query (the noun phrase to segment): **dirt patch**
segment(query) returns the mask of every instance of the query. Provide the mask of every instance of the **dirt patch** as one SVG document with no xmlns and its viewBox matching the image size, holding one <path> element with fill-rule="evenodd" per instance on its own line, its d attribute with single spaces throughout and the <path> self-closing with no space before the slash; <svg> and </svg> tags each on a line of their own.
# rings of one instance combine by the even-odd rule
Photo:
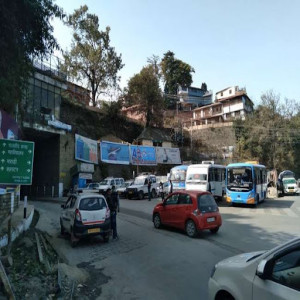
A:
<svg viewBox="0 0 300 300">
<path fill-rule="evenodd" d="M 35 210 L 31 227 L 24 233 L 19 236 L 14 242 L 11 249 L 11 254 L 13 261 L 13 265 L 4 267 L 13 290 L 16 299 L 74 299 L 79 299 L 84 300 L 95 299 L 101 295 L 101 286 L 111 279 L 104 275 L 101 270 L 97 269 L 92 265 L 87 263 L 80 264 L 76 267 L 65 264 L 48 242 L 45 234 L 35 228 L 39 218 L 39 213 Z M 0 293 L 0 298 L 5 295 L 3 286 L 1 286 Z M 40 248 L 40 252 L 38 249 L 36 236 L 38 236 Z M 6 255 L 7 249 L 2 249 L 2 256 Z M 43 260 L 41 263 L 39 252 L 42 253 Z"/>
</svg>

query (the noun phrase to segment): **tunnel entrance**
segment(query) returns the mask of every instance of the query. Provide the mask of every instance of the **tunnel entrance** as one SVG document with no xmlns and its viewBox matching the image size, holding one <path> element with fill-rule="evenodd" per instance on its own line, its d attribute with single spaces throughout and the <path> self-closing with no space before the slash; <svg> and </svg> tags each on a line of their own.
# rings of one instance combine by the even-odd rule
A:
<svg viewBox="0 0 300 300">
<path fill-rule="evenodd" d="M 58 197 L 59 175 L 59 147 L 60 135 L 58 134 L 37 130 L 30 128 L 25 128 L 23 132 L 23 139 L 27 141 L 31 141 L 35 143 L 33 166 L 33 171 L 32 186 L 22 186 L 21 191 L 21 197 L 25 196 L 25 195 L 33 197 Z"/>
</svg>

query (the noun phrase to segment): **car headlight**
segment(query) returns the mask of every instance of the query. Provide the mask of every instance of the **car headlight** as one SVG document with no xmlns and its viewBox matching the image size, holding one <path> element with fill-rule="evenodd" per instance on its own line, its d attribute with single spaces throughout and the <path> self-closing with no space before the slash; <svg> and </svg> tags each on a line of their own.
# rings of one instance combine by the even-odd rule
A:
<svg viewBox="0 0 300 300">
<path fill-rule="evenodd" d="M 254 193 L 252 191 L 250 194 L 249 192 L 248 198 L 254 198 Z"/>
<path fill-rule="evenodd" d="M 212 270 L 211 273 L 210 277 L 213 278 L 214 275 L 216 270 L 216 265 L 215 265 Z"/>
</svg>

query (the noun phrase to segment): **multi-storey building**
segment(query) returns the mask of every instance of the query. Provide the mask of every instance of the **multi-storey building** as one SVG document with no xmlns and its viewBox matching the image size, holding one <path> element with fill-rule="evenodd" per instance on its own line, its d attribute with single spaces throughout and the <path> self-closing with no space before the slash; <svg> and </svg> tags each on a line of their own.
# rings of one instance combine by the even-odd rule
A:
<svg viewBox="0 0 300 300">
<path fill-rule="evenodd" d="M 179 86 L 177 93 L 177 97 L 179 100 L 179 105 L 180 103 L 182 109 L 185 110 L 192 110 L 193 108 L 211 104 L 212 102 L 212 93 L 211 91 L 207 91 L 203 89 L 194 87 L 183 87 Z"/>
<path fill-rule="evenodd" d="M 187 128 L 191 126 L 195 129 L 198 129 L 210 127 L 216 127 L 231 126 L 234 119 L 238 118 L 245 119 L 246 114 L 253 112 L 253 103 L 247 94 L 245 89 L 239 89 L 237 85 L 223 90 L 216 93 L 215 103 L 207 105 L 194 109 L 193 113 L 193 117 L 190 124 L 186 123 Z"/>
</svg>

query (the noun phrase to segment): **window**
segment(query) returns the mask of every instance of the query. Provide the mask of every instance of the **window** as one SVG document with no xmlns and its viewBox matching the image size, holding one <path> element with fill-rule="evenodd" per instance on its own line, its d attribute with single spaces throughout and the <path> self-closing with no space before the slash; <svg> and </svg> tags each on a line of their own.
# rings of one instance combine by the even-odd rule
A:
<svg viewBox="0 0 300 300">
<path fill-rule="evenodd" d="M 221 96 L 223 96 L 223 92 L 221 92 Z"/>
<path fill-rule="evenodd" d="M 198 196 L 198 208 L 199 208 L 201 212 L 205 213 L 206 212 L 213 212 L 218 211 L 218 207 L 215 201 L 213 196 L 210 194 L 203 194 L 205 195 Z"/>
<path fill-rule="evenodd" d="M 192 204 L 192 200 L 190 196 L 191 195 L 185 194 L 179 194 L 178 201 L 177 205 L 178 204 Z"/>
<path fill-rule="evenodd" d="M 171 197 L 167 198 L 165 202 L 167 206 L 168 205 L 172 205 L 177 204 L 178 200 L 178 196 L 180 195 L 177 194 L 172 195 Z"/>
<path fill-rule="evenodd" d="M 120 180 L 119 179 L 115 179 L 115 183 L 116 185 L 120 185 Z"/>
<path fill-rule="evenodd" d="M 160 141 L 153 141 L 153 146 L 162 147 L 162 142 Z"/>
<path fill-rule="evenodd" d="M 231 88 L 229 91 L 229 94 L 233 93 L 232 92 Z"/>
<path fill-rule="evenodd" d="M 94 198 L 87 198 L 81 199 L 79 208 L 80 210 L 89 211 L 99 210 L 105 208 L 105 200 L 104 202 L 103 198 L 98 198 L 92 197 Z"/>
<path fill-rule="evenodd" d="M 287 286 L 293 289 L 300 290 L 300 250 L 299 248 L 294 250 L 289 253 L 282 256 L 276 259 L 274 263 L 271 277 L 274 281 L 279 283 L 280 284 Z"/>
</svg>

